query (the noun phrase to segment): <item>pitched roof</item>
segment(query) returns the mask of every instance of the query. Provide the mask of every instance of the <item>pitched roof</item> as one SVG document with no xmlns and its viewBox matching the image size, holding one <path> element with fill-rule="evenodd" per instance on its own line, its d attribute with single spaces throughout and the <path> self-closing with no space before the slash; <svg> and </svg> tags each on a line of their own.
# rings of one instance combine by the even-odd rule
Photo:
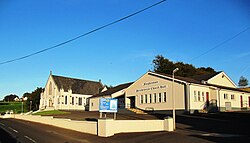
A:
<svg viewBox="0 0 250 143">
<path fill-rule="evenodd" d="M 114 93 L 119 91 L 128 87 L 135 82 L 128 82 L 130 83 L 121 84 L 114 87 L 110 88 L 109 89 L 105 91 L 95 95 L 90 98 L 94 97 L 93 98 L 95 97 L 104 96 L 110 95 Z"/>
<path fill-rule="evenodd" d="M 211 84 L 205 84 L 207 85 L 217 87 L 221 89 L 234 90 L 234 91 L 245 92 L 250 93 L 250 91 L 249 91 L 239 88 L 228 87 L 219 85 Z"/>
<path fill-rule="evenodd" d="M 221 89 L 232 90 L 241 92 L 245 92 L 250 93 L 250 91 L 245 90 L 247 89 L 236 88 L 223 86 L 219 85 L 204 83 L 202 83 L 202 78 L 203 80 L 207 79 L 207 80 L 220 73 L 220 72 L 215 73 L 217 74 L 210 74 L 202 76 L 199 77 L 201 78 L 196 78 L 200 80 L 199 82 L 198 80 L 187 77 L 185 77 L 175 76 L 175 78 L 180 80 L 183 81 L 187 82 L 192 83 L 198 84 L 211 86 L 221 88 Z M 168 74 L 160 73 L 155 73 L 158 74 L 169 77 L 170 78 L 172 78 L 172 76 Z"/>
<path fill-rule="evenodd" d="M 77 94 L 92 95 L 98 94 L 101 89 L 103 89 L 103 86 L 101 82 L 92 81 L 79 79 L 72 78 L 60 76 L 52 75 L 52 77 L 54 80 L 59 90 L 62 89 L 64 89 L 64 91 L 69 91 L 67 90 L 71 89 L 73 94 Z"/>
<path fill-rule="evenodd" d="M 194 83 L 200 83 L 200 82 L 194 79 L 187 77 L 174 76 L 175 78 L 176 79 L 187 82 Z M 161 75 L 171 78 L 172 78 L 172 75 L 167 74 L 163 73 L 156 72 L 152 72 L 150 73 L 155 73 Z"/>
<path fill-rule="evenodd" d="M 196 80 L 200 82 L 202 81 L 206 81 L 210 79 L 220 73 L 221 73 L 221 71 L 219 72 L 208 74 L 198 75 L 190 77 L 191 78 Z"/>
<path fill-rule="evenodd" d="M 237 88 L 242 90 L 245 91 L 250 92 L 250 87 L 245 87 L 241 88 Z"/>
</svg>

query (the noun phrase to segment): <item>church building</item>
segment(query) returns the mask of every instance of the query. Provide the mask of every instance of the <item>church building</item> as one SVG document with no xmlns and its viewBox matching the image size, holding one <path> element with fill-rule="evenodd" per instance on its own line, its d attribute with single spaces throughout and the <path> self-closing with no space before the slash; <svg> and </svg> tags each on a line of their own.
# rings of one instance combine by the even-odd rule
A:
<svg viewBox="0 0 250 143">
<path fill-rule="evenodd" d="M 100 80 L 98 81 L 94 81 L 78 79 L 54 75 L 51 72 L 48 79 L 43 92 L 42 91 L 40 101 L 40 105 L 39 109 L 44 109 L 51 110 L 55 109 L 66 110 L 86 110 L 88 107 L 88 98 L 94 95 L 98 94 L 103 90 L 105 89 L 103 85 Z"/>
</svg>

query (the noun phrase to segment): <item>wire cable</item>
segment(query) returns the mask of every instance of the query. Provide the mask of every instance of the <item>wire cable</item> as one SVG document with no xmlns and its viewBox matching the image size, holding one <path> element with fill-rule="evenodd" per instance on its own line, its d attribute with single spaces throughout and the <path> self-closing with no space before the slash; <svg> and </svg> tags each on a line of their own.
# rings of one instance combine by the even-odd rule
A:
<svg viewBox="0 0 250 143">
<path fill-rule="evenodd" d="M 213 47 L 199 55 L 195 57 L 188 61 L 190 62 L 201 57 L 202 56 L 218 48 L 225 44 L 234 39 L 240 35 L 244 33 L 250 29 L 250 27 L 248 27 L 244 29 L 238 33 L 231 37 L 225 40 Z"/>
<path fill-rule="evenodd" d="M 107 24 L 99 27 L 83 34 L 78 36 L 71 39 L 58 44 L 51 47 L 46 48 L 30 54 L 20 57 L 9 60 L 2 62 L 0 62 L 0 65 L 2 65 L 10 63 L 24 59 L 31 57 L 44 52 L 57 48 L 63 45 L 67 44 L 76 40 L 83 37 L 91 34 L 105 28 L 120 22 L 125 20 L 136 15 L 156 6 L 166 1 L 167 0 L 162 0 L 154 4 L 142 9 L 138 11 L 128 15 L 124 17 Z"/>
</svg>

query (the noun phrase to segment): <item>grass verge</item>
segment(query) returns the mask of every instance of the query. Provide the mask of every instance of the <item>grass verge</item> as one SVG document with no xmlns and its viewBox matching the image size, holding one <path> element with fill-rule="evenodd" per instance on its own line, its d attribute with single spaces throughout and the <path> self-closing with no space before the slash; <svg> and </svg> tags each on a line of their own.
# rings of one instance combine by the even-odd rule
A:
<svg viewBox="0 0 250 143">
<path fill-rule="evenodd" d="M 38 112 L 32 115 L 57 115 L 66 114 L 70 114 L 70 112 L 61 111 L 57 110 L 52 110 L 48 111 L 44 111 Z"/>
<path fill-rule="evenodd" d="M 13 112 L 17 113 L 21 113 L 22 109 L 22 102 L 0 102 L 0 113 L 12 110 Z M 23 108 L 24 110 L 24 112 L 26 112 L 25 108 L 25 104 Z"/>
</svg>

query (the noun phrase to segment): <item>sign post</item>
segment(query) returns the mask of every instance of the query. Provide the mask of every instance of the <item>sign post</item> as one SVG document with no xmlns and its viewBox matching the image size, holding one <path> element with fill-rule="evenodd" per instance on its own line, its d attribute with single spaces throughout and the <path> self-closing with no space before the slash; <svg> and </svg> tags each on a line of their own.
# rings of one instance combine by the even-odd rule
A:
<svg viewBox="0 0 250 143">
<path fill-rule="evenodd" d="M 102 118 L 102 114 L 104 111 L 105 115 L 105 119 L 106 118 L 106 114 L 107 112 L 114 113 L 114 119 L 116 119 L 116 116 L 118 104 L 118 99 L 110 98 L 100 98 L 99 106 L 100 118 Z"/>
</svg>

